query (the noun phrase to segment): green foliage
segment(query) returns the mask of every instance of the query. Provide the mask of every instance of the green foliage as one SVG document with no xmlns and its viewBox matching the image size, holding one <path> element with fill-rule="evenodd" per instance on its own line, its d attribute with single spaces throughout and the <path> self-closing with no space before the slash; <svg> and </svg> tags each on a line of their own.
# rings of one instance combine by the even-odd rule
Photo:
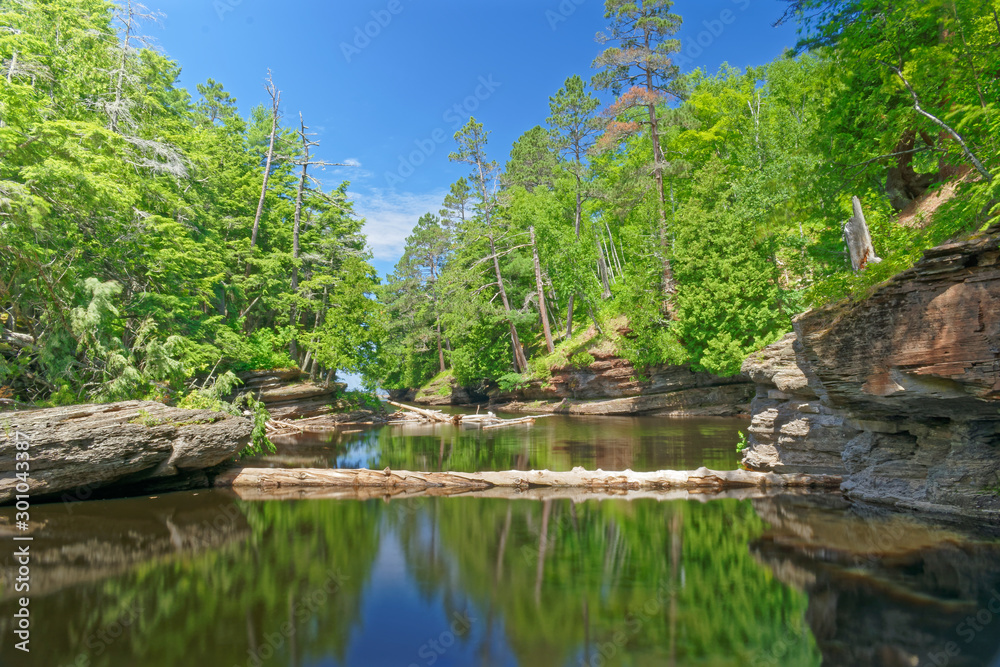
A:
<svg viewBox="0 0 1000 667">
<path fill-rule="evenodd" d="M 305 180 L 298 258 L 292 256 L 292 216 L 298 185 L 295 161 L 302 152 L 292 132 L 281 127 L 253 256 L 248 258 L 251 229 L 263 177 L 263 156 L 272 122 L 270 111 L 258 107 L 242 118 L 232 96 L 212 78 L 198 87 L 197 101 L 178 85 L 180 66 L 117 29 L 123 22 L 142 23 L 138 6 L 92 0 L 73 3 L 6 2 L 1 10 L 0 61 L 12 66 L 0 80 L 0 155 L 0 307 L 13 318 L 7 328 L 36 337 L 34 345 L 2 359 L 2 380 L 25 401 L 75 401 L 162 397 L 196 372 L 293 366 L 305 356 L 301 346 L 290 356 L 292 340 L 312 341 L 311 330 L 336 329 L 375 315 L 358 300 L 332 309 L 336 323 L 326 327 L 334 286 L 355 280 L 358 270 L 348 260 L 366 262 L 365 243 L 346 196 L 346 183 L 326 193 Z M 359 368 L 350 354 L 340 351 L 322 362 L 329 370 L 342 361 Z M 378 337 L 378 326 L 368 327 L 369 336 Z"/>
<path fill-rule="evenodd" d="M 583 368 L 588 367 L 596 361 L 595 357 L 588 352 L 585 351 L 574 354 L 570 359 L 570 363 L 578 367 Z"/>
<path fill-rule="evenodd" d="M 241 457 L 275 452 L 275 447 L 266 436 L 266 424 L 270 416 L 263 403 L 255 398 L 251 392 L 242 393 L 233 401 L 227 400 L 242 382 L 232 371 L 227 371 L 215 379 L 211 385 L 192 390 L 182 397 L 178 404 L 180 408 L 216 411 L 234 415 L 249 415 L 254 425 L 250 444 L 241 453 Z"/>
<path fill-rule="evenodd" d="M 749 442 L 746 434 L 744 431 L 740 431 L 736 447 L 736 452 L 741 453 L 749 447 Z"/>
<path fill-rule="evenodd" d="M 316 359 L 318 373 L 361 372 L 369 388 L 417 388 L 445 369 L 467 386 L 517 373 L 541 378 L 582 351 L 560 345 L 593 322 L 623 321 L 630 332 L 614 344 L 640 370 L 655 364 L 684 364 L 723 375 L 735 373 L 745 355 L 782 335 L 797 312 L 846 297 L 863 298 L 874 286 L 912 265 L 926 248 L 985 228 L 1000 202 L 1000 66 L 994 1 L 790 0 L 787 19 L 802 22 L 801 50 L 760 67 L 679 74 L 676 35 L 681 23 L 671 0 L 605 0 L 606 29 L 593 86 L 614 92 L 615 104 L 602 112 L 584 77 L 571 75 L 549 100 L 547 127 L 528 122 L 503 169 L 487 153 L 489 131 L 473 118 L 456 133 L 452 160 L 468 165 L 470 174 L 452 185 L 438 213 L 421 216 L 392 275 L 381 285 L 348 197 L 348 183 L 323 191 L 300 171 L 304 149 L 293 131 L 279 123 L 257 239 L 249 247 L 273 120 L 271 110 L 258 104 L 243 116 L 230 93 L 211 78 L 193 96 L 179 86 L 180 66 L 117 30 L 122 19 L 138 19 L 134 6 L 88 0 L 76 3 L 7 2 L 1 10 L 0 62 L 18 64 L 0 78 L 0 308 L 7 329 L 36 338 L 31 346 L 0 350 L 0 380 L 20 400 L 58 402 L 151 397 L 167 400 L 192 374 L 290 366 Z M 881 259 L 856 276 L 850 269 L 841 233 L 853 195 L 861 199 Z M 930 190 L 951 198 L 934 212 L 902 225 L 898 215 Z M 549 355 L 540 320 L 544 311 L 559 352 Z M 537 253 L 542 295 L 534 272 Z"/>
<path fill-rule="evenodd" d="M 781 296 L 775 264 L 768 261 L 775 252 L 769 239 L 755 242 L 753 218 L 740 212 L 737 196 L 726 189 L 727 171 L 718 161 L 712 160 L 700 171 L 690 199 L 678 214 L 679 232 L 675 243 L 674 272 L 680 286 L 676 300 L 677 310 L 676 333 L 690 354 L 695 368 L 726 376 L 737 374 L 744 359 L 753 351 L 771 343 L 790 328 L 790 322 L 779 309 Z"/>
<path fill-rule="evenodd" d="M 496 382 L 501 391 L 505 393 L 513 392 L 522 389 L 528 385 L 528 379 L 523 375 L 516 373 L 507 373 L 497 378 Z"/>
<path fill-rule="evenodd" d="M 383 405 L 381 401 L 374 392 L 353 390 L 340 392 L 337 396 L 338 402 L 340 409 L 353 410 L 372 410 L 380 413 L 383 412 Z"/>
</svg>

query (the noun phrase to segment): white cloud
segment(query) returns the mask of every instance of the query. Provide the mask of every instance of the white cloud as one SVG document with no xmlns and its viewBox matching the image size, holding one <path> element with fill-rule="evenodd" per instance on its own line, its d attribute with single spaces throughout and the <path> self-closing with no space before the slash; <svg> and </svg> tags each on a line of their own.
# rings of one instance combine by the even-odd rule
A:
<svg viewBox="0 0 1000 667">
<path fill-rule="evenodd" d="M 437 213 L 441 208 L 446 190 L 424 194 L 388 192 L 373 188 L 366 194 L 355 192 L 348 193 L 354 202 L 354 210 L 366 219 L 364 230 L 375 259 L 395 263 L 401 256 L 405 246 L 405 242 L 419 218 L 428 212 Z"/>
<path fill-rule="evenodd" d="M 361 161 L 356 158 L 347 158 L 343 160 L 343 163 L 348 166 L 355 167 L 361 167 L 362 165 Z"/>
</svg>

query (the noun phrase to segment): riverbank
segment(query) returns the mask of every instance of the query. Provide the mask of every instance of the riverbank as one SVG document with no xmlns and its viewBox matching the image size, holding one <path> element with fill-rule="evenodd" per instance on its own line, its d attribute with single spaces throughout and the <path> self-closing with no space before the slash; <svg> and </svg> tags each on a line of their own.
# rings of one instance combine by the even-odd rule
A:
<svg viewBox="0 0 1000 667">
<path fill-rule="evenodd" d="M 583 415 L 685 417 L 749 417 L 754 388 L 752 382 L 742 375 L 723 377 L 693 370 L 687 365 L 657 365 L 641 370 L 620 355 L 613 342 L 600 339 L 592 327 L 575 343 L 581 351 L 575 363 L 565 359 L 539 372 L 543 376 L 526 380 L 522 385 L 506 391 L 491 383 L 478 387 L 460 386 L 449 373 L 441 373 L 420 389 L 393 392 L 393 398 L 426 406 L 463 406 L 483 404 L 508 412 Z"/>
<path fill-rule="evenodd" d="M 850 498 L 909 509 L 1000 518 L 1000 225 L 995 225 L 980 236 L 928 250 L 921 261 L 856 302 L 847 300 L 798 316 L 791 335 L 748 359 L 742 369 L 757 385 L 744 464 L 753 469 L 838 474 L 847 477 L 843 489 Z"/>
</svg>

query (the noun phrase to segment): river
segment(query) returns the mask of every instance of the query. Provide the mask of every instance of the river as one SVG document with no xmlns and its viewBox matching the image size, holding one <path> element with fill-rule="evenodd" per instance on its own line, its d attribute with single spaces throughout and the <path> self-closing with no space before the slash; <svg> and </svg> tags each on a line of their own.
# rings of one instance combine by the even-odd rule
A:
<svg viewBox="0 0 1000 667">
<path fill-rule="evenodd" d="M 1000 546 L 995 529 L 934 522 L 847 503 L 838 494 L 705 496 L 631 499 L 512 495 L 504 498 L 242 499 L 230 491 L 200 490 L 129 499 L 46 505 L 32 508 L 31 653 L 14 649 L 15 561 L 2 562 L 5 585 L 0 603 L 0 664 L 46 666 L 413 666 L 746 665 L 990 665 L 1000 645 Z M 560 417 L 486 433 L 447 426 L 395 427 L 290 440 L 261 464 L 438 470 L 602 468 L 606 469 L 733 468 L 740 421 Z M 14 508 L 2 508 L 0 524 L 9 535 Z"/>
</svg>

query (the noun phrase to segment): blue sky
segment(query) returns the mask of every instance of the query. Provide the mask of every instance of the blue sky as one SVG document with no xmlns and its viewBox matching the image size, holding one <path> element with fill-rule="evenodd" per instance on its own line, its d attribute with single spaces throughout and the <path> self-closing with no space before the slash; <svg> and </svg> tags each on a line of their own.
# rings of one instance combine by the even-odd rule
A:
<svg viewBox="0 0 1000 667">
<path fill-rule="evenodd" d="M 515 139 L 548 116 L 548 100 L 573 73 L 588 78 L 593 74 L 590 64 L 601 48 L 593 36 L 606 26 L 602 0 L 301 0 L 292 4 L 261 0 L 145 0 L 148 7 L 167 14 L 160 27 L 148 25 L 145 30 L 182 69 L 181 83 L 196 96 L 195 85 L 212 77 L 237 97 L 242 114 L 267 99 L 262 83 L 269 67 L 282 94 L 282 110 L 288 123 L 296 123 L 300 111 L 321 142 L 318 154 L 328 161 L 356 164 L 350 168 L 331 168 L 319 175 L 330 186 L 349 179 L 356 210 L 367 219 L 366 229 L 380 274 L 390 272 L 417 217 L 428 211 L 436 212 L 449 185 L 466 173 L 466 166 L 448 162 L 455 130 L 472 114 L 491 131 L 490 153 L 503 164 Z M 735 66 L 760 65 L 776 57 L 797 41 L 793 27 L 771 28 L 786 4 L 780 0 L 677 0 L 673 10 L 682 16 L 683 68 L 715 71 L 723 61 Z"/>
</svg>

